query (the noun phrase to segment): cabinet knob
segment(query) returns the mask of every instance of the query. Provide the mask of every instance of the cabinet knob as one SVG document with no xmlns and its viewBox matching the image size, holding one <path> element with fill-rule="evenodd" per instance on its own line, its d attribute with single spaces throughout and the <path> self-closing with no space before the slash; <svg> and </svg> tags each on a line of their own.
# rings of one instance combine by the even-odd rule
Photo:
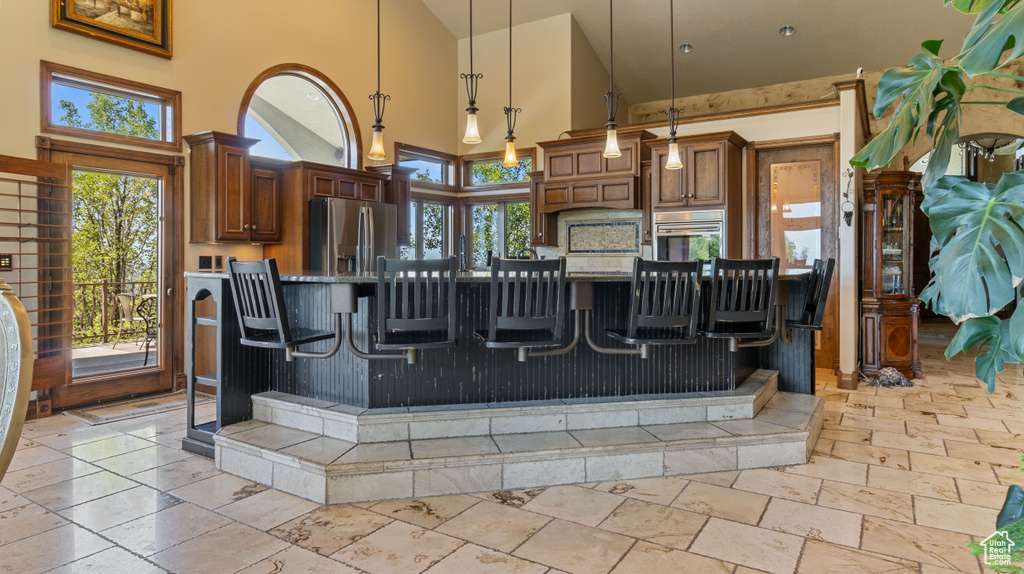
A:
<svg viewBox="0 0 1024 574">
<path fill-rule="evenodd" d="M 244 227 L 245 230 L 249 230 L 250 229 L 250 225 L 249 224 L 245 224 Z"/>
<path fill-rule="evenodd" d="M 252 231 L 256 231 L 257 229 L 257 228 L 254 224 L 251 228 Z"/>
</svg>

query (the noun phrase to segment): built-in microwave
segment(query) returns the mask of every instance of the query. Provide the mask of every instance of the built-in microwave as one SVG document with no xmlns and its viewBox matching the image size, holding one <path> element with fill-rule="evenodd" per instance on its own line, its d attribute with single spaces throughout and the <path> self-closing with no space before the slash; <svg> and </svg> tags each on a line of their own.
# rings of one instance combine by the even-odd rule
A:
<svg viewBox="0 0 1024 574">
<path fill-rule="evenodd" d="M 657 260 L 672 261 L 685 261 L 699 259 L 707 261 L 712 257 L 718 257 L 727 252 L 726 245 L 726 237 L 724 233 L 724 211 L 720 210 L 656 212 L 654 216 L 655 239 L 654 248 L 654 255 Z"/>
</svg>

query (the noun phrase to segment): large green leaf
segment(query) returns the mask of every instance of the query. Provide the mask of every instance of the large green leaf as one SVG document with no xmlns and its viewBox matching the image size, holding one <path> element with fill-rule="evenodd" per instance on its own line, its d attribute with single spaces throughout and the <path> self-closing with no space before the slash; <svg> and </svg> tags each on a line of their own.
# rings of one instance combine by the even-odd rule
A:
<svg viewBox="0 0 1024 574">
<path fill-rule="evenodd" d="M 1020 363 L 1020 357 L 1013 348 L 1009 324 L 993 316 L 969 319 L 962 324 L 945 351 L 947 359 L 960 352 L 966 353 L 976 345 L 979 345 L 979 352 L 975 359 L 976 377 L 987 383 L 990 393 L 994 391 L 995 376 L 1004 370 L 1006 363 Z"/>
<path fill-rule="evenodd" d="M 891 105 L 898 100 L 898 105 L 888 127 L 873 139 L 851 159 L 851 164 L 870 170 L 889 164 L 899 150 L 916 138 L 918 132 L 927 121 L 935 101 L 937 87 L 945 72 L 940 59 L 931 57 L 925 52 L 913 57 L 908 68 L 897 68 L 886 71 L 881 78 L 874 108 L 874 116 L 879 119 Z M 929 51 L 938 49 L 928 46 Z"/>
<path fill-rule="evenodd" d="M 932 110 L 928 117 L 926 133 L 933 143 L 933 151 L 921 183 L 926 188 L 930 187 L 936 180 L 945 175 L 953 147 L 959 139 L 962 114 L 961 101 L 967 89 L 960 73 L 950 70 L 944 73 L 935 90 L 935 94 L 943 94 L 935 102 Z"/>
<path fill-rule="evenodd" d="M 952 318 L 957 322 L 993 314 L 1014 299 L 1016 287 L 1024 276 L 1024 171 L 1004 175 L 997 185 L 971 182 L 962 177 L 946 176 L 927 189 L 921 208 L 928 217 L 938 253 L 929 263 L 934 276 L 925 293 L 936 311 Z"/>
<path fill-rule="evenodd" d="M 994 2 L 986 7 L 980 12 L 975 24 L 964 37 L 964 45 L 959 60 L 960 68 L 971 77 L 993 71 L 999 66 L 1005 51 L 1011 51 L 1004 61 L 1009 61 L 1024 55 L 1024 3 L 1019 3 L 1015 0 L 1003 0 L 1003 2 Z M 996 19 L 1001 9 L 1005 9 L 1005 13 Z"/>
<path fill-rule="evenodd" d="M 965 14 L 974 14 L 979 12 L 993 1 L 991 0 L 944 0 L 944 5 L 948 6 L 952 4 L 955 9 Z M 1001 4 L 1004 0 L 1000 0 Z"/>
</svg>

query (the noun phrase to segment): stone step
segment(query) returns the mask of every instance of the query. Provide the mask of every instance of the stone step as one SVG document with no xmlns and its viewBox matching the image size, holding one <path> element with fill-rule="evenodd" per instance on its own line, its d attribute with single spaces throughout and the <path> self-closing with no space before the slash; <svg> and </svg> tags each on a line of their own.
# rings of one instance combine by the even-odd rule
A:
<svg viewBox="0 0 1024 574">
<path fill-rule="evenodd" d="M 733 391 L 654 395 L 444 406 L 368 409 L 276 392 L 269 392 L 253 395 L 254 419 L 260 421 L 355 443 L 389 442 L 393 441 L 579 430 L 679 423 L 752 419 L 776 392 L 778 375 L 775 371 L 757 370 Z"/>
<path fill-rule="evenodd" d="M 446 438 L 430 438 L 357 444 L 306 431 L 254 420 L 222 428 L 215 436 L 217 469 L 323 504 L 331 504 L 529 488 L 576 483 L 607 481 L 800 464 L 806 463 L 823 425 L 823 401 L 813 396 L 778 392 L 750 419 L 691 422 Z"/>
</svg>

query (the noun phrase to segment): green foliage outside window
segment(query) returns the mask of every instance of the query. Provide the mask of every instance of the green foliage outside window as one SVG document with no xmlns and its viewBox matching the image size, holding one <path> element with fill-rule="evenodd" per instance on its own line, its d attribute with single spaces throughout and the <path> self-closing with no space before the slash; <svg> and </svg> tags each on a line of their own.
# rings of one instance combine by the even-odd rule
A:
<svg viewBox="0 0 1024 574">
<path fill-rule="evenodd" d="M 532 160 L 528 157 L 519 161 L 519 165 L 512 167 L 504 167 L 500 159 L 475 162 L 471 164 L 471 180 L 468 185 L 480 185 L 504 183 L 529 181 L 529 173 L 532 169 Z"/>
</svg>

